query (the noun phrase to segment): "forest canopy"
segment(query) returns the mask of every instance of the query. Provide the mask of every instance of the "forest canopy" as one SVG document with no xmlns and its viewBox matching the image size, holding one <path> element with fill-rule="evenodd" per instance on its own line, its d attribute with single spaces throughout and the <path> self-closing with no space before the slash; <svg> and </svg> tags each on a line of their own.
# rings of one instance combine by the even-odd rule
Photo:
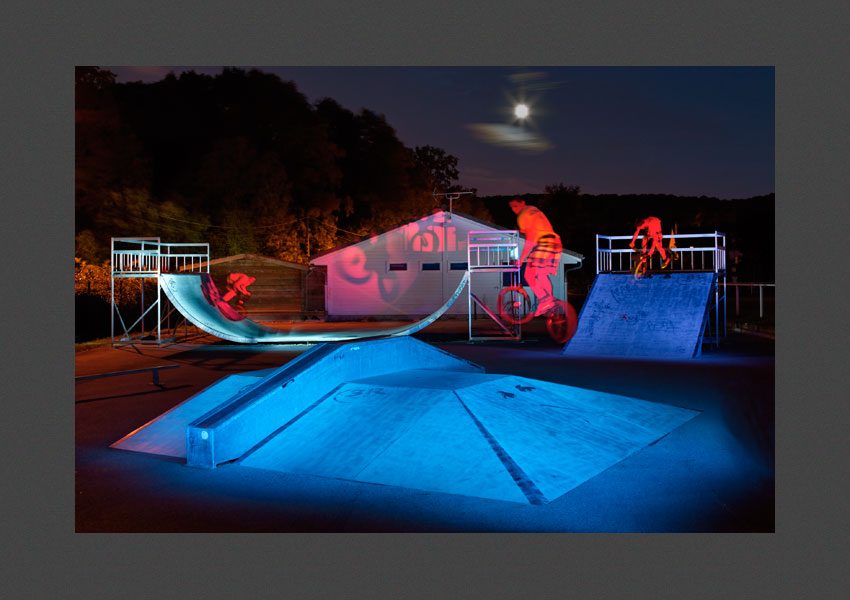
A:
<svg viewBox="0 0 850 600">
<path fill-rule="evenodd" d="M 434 146 L 407 148 L 384 116 L 365 109 L 355 114 L 328 97 L 312 106 L 294 84 L 257 70 L 225 69 L 216 77 L 188 72 L 153 83 L 116 83 L 114 74 L 96 67 L 76 68 L 76 215 L 77 257 L 92 262 L 106 260 L 111 236 L 157 236 L 180 242 L 209 241 L 213 255 L 258 253 L 302 264 L 319 251 L 394 227 L 440 207 L 433 193 L 459 190 L 457 158 Z M 471 198 L 458 207 L 485 219 L 490 218 L 482 203 Z"/>
</svg>

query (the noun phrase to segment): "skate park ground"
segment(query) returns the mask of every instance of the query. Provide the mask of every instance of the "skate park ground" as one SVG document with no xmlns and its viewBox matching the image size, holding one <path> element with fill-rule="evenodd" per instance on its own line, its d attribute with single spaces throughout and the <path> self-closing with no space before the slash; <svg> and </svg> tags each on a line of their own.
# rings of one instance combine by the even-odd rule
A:
<svg viewBox="0 0 850 600">
<path fill-rule="evenodd" d="M 160 386 L 152 384 L 151 372 L 77 382 L 75 386 L 76 500 L 76 532 L 774 532 L 774 344 L 763 337 L 730 333 L 719 348 L 704 347 L 702 356 L 687 362 L 566 357 L 537 322 L 526 327 L 522 341 L 467 342 L 467 320 L 442 319 L 414 336 L 443 350 L 483 366 L 488 373 L 508 373 L 698 410 L 700 414 L 660 439 L 547 504 L 532 505 L 343 480 L 252 469 L 229 463 L 210 470 L 188 467 L 179 459 L 108 448 L 112 443 L 226 375 L 280 366 L 311 347 L 306 344 L 239 345 L 198 334 L 172 344 L 112 347 L 108 344 L 80 345 L 75 355 L 75 375 L 82 376 L 164 365 L 179 366 L 160 372 Z M 345 327 L 338 323 L 312 326 Z M 392 325 L 375 322 L 376 329 Z"/>
</svg>

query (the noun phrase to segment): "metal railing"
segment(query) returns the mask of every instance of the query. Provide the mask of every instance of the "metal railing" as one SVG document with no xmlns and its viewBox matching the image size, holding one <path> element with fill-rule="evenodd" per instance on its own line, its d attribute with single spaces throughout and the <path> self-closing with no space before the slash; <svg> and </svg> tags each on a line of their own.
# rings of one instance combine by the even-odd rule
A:
<svg viewBox="0 0 850 600">
<path fill-rule="evenodd" d="M 729 327 L 731 331 L 747 333 L 775 339 L 775 283 L 752 283 L 730 282 L 726 284 L 729 288 L 730 302 L 733 308 L 730 310 Z"/>
<path fill-rule="evenodd" d="M 485 230 L 483 231 L 469 231 L 467 236 L 468 266 L 469 271 L 484 270 L 495 271 L 518 270 L 517 261 L 519 257 L 518 251 L 519 243 L 519 232 L 514 230 L 500 231 Z"/>
<path fill-rule="evenodd" d="M 665 248 L 673 239 L 674 243 L 673 251 L 679 255 L 679 259 L 670 263 L 669 269 L 684 271 L 705 271 L 726 272 L 726 235 L 717 231 L 710 233 L 663 235 L 662 240 L 667 242 Z M 608 236 L 596 234 L 596 273 L 623 273 L 631 271 L 637 254 L 628 244 L 632 239 L 631 235 Z M 655 254 L 651 260 L 660 260 Z M 650 264 L 650 269 L 655 265 Z"/>
<path fill-rule="evenodd" d="M 112 272 L 115 277 L 153 276 L 163 272 L 209 272 L 209 243 L 162 243 L 158 237 L 112 238 L 111 257 Z"/>
<path fill-rule="evenodd" d="M 748 312 L 748 305 L 755 304 L 747 300 L 755 300 L 752 298 L 747 298 L 748 295 L 752 297 L 757 290 L 758 319 L 762 319 L 774 317 L 774 313 L 765 309 L 774 307 L 774 296 L 768 292 L 772 291 L 775 295 L 775 283 L 753 283 L 727 282 L 726 286 L 734 289 L 734 315 L 737 317 Z M 741 291 L 745 290 L 745 295 L 743 304 L 741 298 Z M 744 308 L 742 311 L 742 304 Z"/>
</svg>

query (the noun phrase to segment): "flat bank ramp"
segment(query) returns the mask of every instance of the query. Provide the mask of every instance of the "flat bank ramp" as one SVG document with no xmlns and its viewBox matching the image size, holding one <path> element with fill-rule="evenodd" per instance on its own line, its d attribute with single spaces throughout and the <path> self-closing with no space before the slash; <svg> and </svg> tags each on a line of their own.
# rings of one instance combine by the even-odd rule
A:
<svg viewBox="0 0 850 600">
<path fill-rule="evenodd" d="M 580 314 L 576 333 L 563 350 L 565 356 L 598 356 L 635 358 L 688 359 L 699 355 L 710 302 L 716 283 L 716 273 L 660 273 L 636 280 L 631 274 L 598 274 Z"/>
</svg>

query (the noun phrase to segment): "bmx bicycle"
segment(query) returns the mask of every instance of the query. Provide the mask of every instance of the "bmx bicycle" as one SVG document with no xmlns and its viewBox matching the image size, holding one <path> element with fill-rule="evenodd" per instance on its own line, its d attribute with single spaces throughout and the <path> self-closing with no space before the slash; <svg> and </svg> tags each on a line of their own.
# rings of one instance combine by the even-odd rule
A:
<svg viewBox="0 0 850 600">
<path fill-rule="evenodd" d="M 634 248 L 634 252 L 639 257 L 632 272 L 636 280 L 649 276 L 650 272 L 650 261 L 652 254 L 645 248 Z M 678 259 L 678 253 L 673 250 L 671 247 L 668 251 L 669 262 L 660 268 L 664 269 Z"/>
<path fill-rule="evenodd" d="M 536 300 L 532 301 L 528 293 L 522 286 L 512 285 L 501 288 L 497 298 L 497 304 L 500 316 L 508 322 L 515 325 L 528 323 L 534 318 L 537 304 Z M 546 329 L 552 339 L 558 343 L 566 343 L 575 333 L 577 326 L 577 314 L 574 307 L 568 302 L 556 299 L 553 304 L 542 316 L 546 319 Z"/>
<path fill-rule="evenodd" d="M 650 269 L 650 260 L 653 251 L 648 250 L 647 246 L 649 240 L 645 236 L 640 249 L 636 248 L 633 241 L 631 246 L 637 256 L 639 257 L 632 272 L 636 280 L 646 276 Z M 675 240 L 678 230 L 677 224 L 671 228 L 669 243 L 667 250 L 669 262 L 660 265 L 663 270 L 679 259 L 679 254 L 676 250 L 677 246 Z"/>
</svg>

